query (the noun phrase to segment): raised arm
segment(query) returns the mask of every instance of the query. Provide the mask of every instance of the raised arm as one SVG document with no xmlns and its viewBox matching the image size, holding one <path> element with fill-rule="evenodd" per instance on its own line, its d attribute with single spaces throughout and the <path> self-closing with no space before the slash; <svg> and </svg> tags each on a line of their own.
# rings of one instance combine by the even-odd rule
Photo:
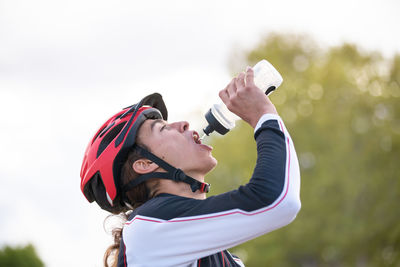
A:
<svg viewBox="0 0 400 267">
<path fill-rule="evenodd" d="M 300 188 L 300 177 L 298 161 L 292 140 L 274 106 L 265 95 L 252 82 L 252 71 L 249 69 L 245 86 L 243 73 L 234 79 L 220 95 L 230 110 L 234 112 L 255 128 L 255 137 L 257 144 L 257 162 L 252 176 L 249 182 L 235 190 L 202 200 L 192 199 L 176 196 L 159 196 L 165 200 L 159 202 L 164 205 L 156 208 L 165 211 L 165 217 L 161 218 L 148 215 L 138 215 L 128 222 L 124 230 L 124 236 L 135 235 L 134 242 L 128 245 L 126 253 L 134 259 L 135 255 L 140 255 L 140 260 L 152 262 L 154 266 L 185 266 L 201 258 L 235 246 L 289 224 L 296 216 L 300 208 L 299 192 Z M 151 246 L 151 250 L 142 251 L 141 248 Z M 248 91 L 246 95 L 242 90 Z"/>
</svg>

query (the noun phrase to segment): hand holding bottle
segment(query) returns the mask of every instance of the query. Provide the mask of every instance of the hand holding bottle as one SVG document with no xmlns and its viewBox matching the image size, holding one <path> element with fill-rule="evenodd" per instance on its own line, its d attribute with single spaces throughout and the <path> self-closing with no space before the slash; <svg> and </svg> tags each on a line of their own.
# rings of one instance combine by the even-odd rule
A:
<svg viewBox="0 0 400 267">
<path fill-rule="evenodd" d="M 235 121 L 242 118 L 254 127 L 263 112 L 276 114 L 276 109 L 269 100 L 267 96 L 282 84 L 283 79 L 280 74 L 267 60 L 263 59 L 256 64 L 253 69 L 247 69 L 246 74 L 242 73 L 232 80 L 230 84 L 225 89 L 220 92 L 220 96 L 224 103 L 214 104 L 205 115 L 208 125 L 203 130 L 204 134 L 201 139 L 215 131 L 222 135 L 225 134 L 235 127 Z M 254 92 L 255 88 L 263 94 Z M 226 105 L 229 105 L 229 110 Z"/>
<path fill-rule="evenodd" d="M 246 74 L 242 72 L 229 83 L 227 87 L 219 92 L 219 96 L 229 110 L 241 118 L 248 123 L 254 128 L 262 115 L 268 113 L 273 114 L 277 114 L 276 108 L 269 99 L 267 95 L 254 84 L 254 72 L 252 68 L 247 68 Z"/>
</svg>

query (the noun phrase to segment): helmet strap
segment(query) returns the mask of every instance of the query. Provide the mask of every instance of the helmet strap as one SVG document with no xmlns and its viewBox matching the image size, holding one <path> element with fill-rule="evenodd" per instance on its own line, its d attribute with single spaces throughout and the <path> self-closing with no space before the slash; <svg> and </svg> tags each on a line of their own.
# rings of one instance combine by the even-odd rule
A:
<svg viewBox="0 0 400 267">
<path fill-rule="evenodd" d="M 156 178 L 167 179 L 172 180 L 176 182 L 183 182 L 189 184 L 193 193 L 198 190 L 201 192 L 209 193 L 210 184 L 201 182 L 187 175 L 180 169 L 174 167 L 145 149 L 137 145 L 136 146 L 139 153 L 144 157 L 152 161 L 162 168 L 168 172 L 155 172 L 144 174 L 139 176 L 135 179 L 129 182 L 122 187 L 122 190 L 124 193 L 128 191 L 139 184 L 144 182 L 149 179 Z"/>
</svg>

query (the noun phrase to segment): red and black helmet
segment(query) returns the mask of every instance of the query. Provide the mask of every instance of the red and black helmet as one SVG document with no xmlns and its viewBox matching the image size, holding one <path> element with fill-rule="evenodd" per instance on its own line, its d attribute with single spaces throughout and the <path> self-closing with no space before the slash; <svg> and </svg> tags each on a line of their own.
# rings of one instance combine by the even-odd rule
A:
<svg viewBox="0 0 400 267">
<path fill-rule="evenodd" d="M 144 121 L 148 119 L 162 119 L 167 120 L 168 114 L 167 109 L 161 95 L 157 93 L 154 93 L 145 97 L 138 103 L 124 109 L 113 116 L 105 122 L 88 144 L 84 157 L 81 169 L 81 190 L 89 202 L 96 201 L 102 209 L 112 211 L 117 199 L 121 205 L 124 193 L 133 187 L 151 178 L 160 178 L 186 182 L 191 185 L 193 192 L 199 189 L 208 193 L 209 185 L 198 181 L 186 175 L 180 170 L 173 167 L 153 154 L 143 148 L 139 148 L 140 153 L 146 158 L 148 158 L 156 163 L 167 171 L 167 173 L 154 173 L 142 175 L 137 178 L 126 185 L 120 184 L 121 169 L 128 155 L 135 143 L 136 137 L 138 130 Z"/>
</svg>

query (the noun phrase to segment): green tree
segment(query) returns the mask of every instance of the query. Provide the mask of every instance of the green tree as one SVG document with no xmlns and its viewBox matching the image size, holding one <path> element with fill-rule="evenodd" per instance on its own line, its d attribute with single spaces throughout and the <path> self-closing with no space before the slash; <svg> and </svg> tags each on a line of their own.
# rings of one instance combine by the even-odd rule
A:
<svg viewBox="0 0 400 267">
<path fill-rule="evenodd" d="M 33 245 L 30 244 L 23 247 L 13 247 L 7 246 L 3 247 L 0 251 L 0 267 L 43 267 L 44 264 L 37 254 L 35 249 Z"/>
<path fill-rule="evenodd" d="M 400 210 L 400 172 L 398 167 L 400 156 L 400 56 L 387 59 L 377 52 L 363 51 L 351 44 L 325 49 L 320 48 L 312 39 L 306 36 L 272 34 L 246 55 L 248 65 L 252 65 L 264 58 L 270 61 L 283 76 L 284 82 L 271 97 L 293 138 L 300 163 L 302 180 L 301 191 L 302 208 L 296 220 L 288 226 L 232 249 L 244 259 L 247 266 L 400 266 Z M 239 123 L 238 127 L 223 137 L 214 137 L 211 142 L 215 149 L 214 154 L 220 163 L 207 180 L 213 184 L 213 194 L 217 194 L 245 183 L 251 175 L 256 158 L 253 130 L 244 123 Z"/>
</svg>

